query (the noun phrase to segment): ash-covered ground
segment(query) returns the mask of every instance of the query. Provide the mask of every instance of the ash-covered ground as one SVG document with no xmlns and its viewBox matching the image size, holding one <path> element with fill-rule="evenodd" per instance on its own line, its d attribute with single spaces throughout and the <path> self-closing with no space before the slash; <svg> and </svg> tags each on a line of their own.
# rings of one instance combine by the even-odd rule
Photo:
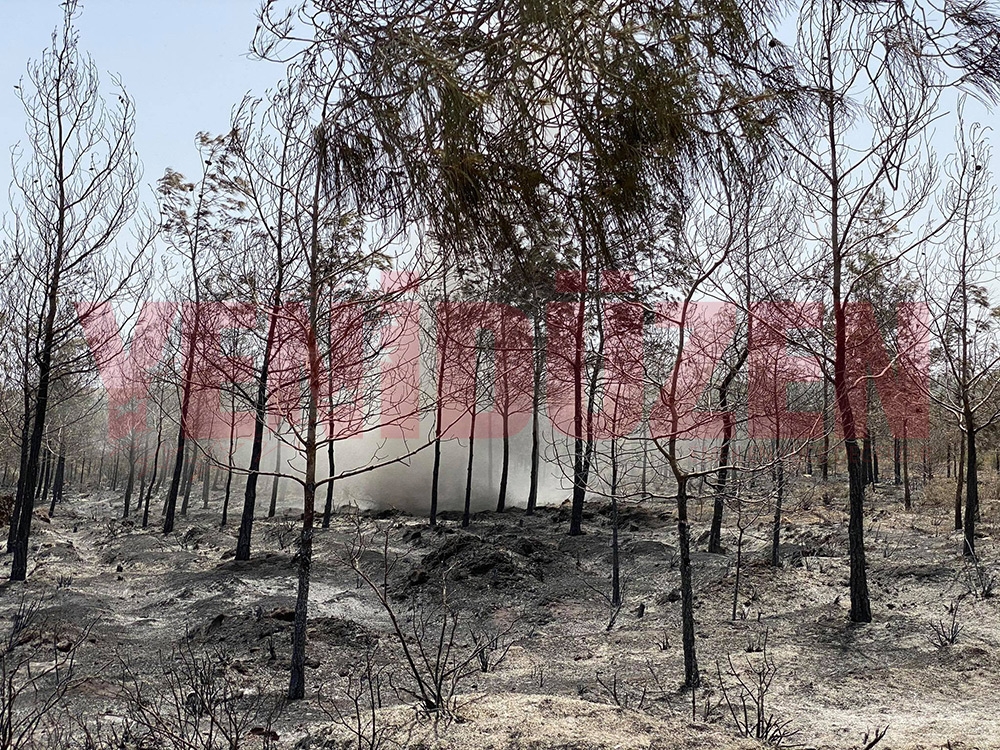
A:
<svg viewBox="0 0 1000 750">
<path fill-rule="evenodd" d="M 144 747 L 158 724 L 163 747 L 317 748 L 366 747 L 461 748 L 758 748 L 756 718 L 763 679 L 762 731 L 783 746 L 862 749 L 887 727 L 880 748 L 1000 748 L 1000 586 L 996 561 L 997 477 L 984 477 L 979 566 L 962 559 L 960 534 L 950 531 L 953 485 L 937 479 L 917 494 L 913 511 L 904 511 L 897 487 L 881 487 L 867 498 L 868 562 L 874 621 L 866 626 L 848 623 L 846 482 L 794 481 L 782 529 L 781 568 L 770 566 L 770 516 L 746 519 L 736 611 L 736 516 L 728 514 L 725 555 L 704 552 L 712 498 L 694 501 L 694 560 L 700 690 L 684 692 L 675 521 L 671 504 L 623 505 L 619 518 L 624 604 L 611 607 L 611 511 L 605 503 L 587 505 L 584 536 L 568 537 L 568 507 L 476 514 L 467 530 L 453 513 L 432 530 L 424 518 L 393 512 L 355 514 L 342 508 L 328 529 L 316 530 L 310 592 L 306 700 L 285 703 L 297 569 L 295 557 L 300 515 L 290 499 L 276 518 L 257 520 L 252 561 L 234 562 L 235 527 L 218 528 L 220 497 L 178 519 L 178 531 L 168 536 L 119 519 L 121 500 L 107 492 L 67 496 L 50 520 L 40 511 L 34 520 L 29 581 L 0 587 L 5 680 L 22 687 L 28 673 L 40 676 L 6 701 L 21 718 L 42 705 L 46 714 L 30 728 L 37 747 L 90 746 Z M 429 710 L 417 676 L 438 676 L 447 711 Z"/>
</svg>

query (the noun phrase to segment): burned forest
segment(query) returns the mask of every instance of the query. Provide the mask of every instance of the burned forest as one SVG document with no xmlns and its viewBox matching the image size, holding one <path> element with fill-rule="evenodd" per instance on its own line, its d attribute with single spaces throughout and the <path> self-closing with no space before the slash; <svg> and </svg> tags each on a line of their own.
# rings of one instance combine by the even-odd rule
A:
<svg viewBox="0 0 1000 750">
<path fill-rule="evenodd" d="M 72 0 L 17 7 L 6 38 L 53 19 L 30 60 L 4 53 L 10 186 L 0 222 L 0 518 L 0 750 L 502 750 L 1000 749 L 1000 368 L 1000 255 L 993 119 L 1000 100 L 1000 7 L 977 0 L 660 2 L 289 0 L 166 8 Z M 247 92 L 228 70 L 261 76 L 268 84 Z M 169 154 L 178 127 L 187 147 Z"/>
</svg>

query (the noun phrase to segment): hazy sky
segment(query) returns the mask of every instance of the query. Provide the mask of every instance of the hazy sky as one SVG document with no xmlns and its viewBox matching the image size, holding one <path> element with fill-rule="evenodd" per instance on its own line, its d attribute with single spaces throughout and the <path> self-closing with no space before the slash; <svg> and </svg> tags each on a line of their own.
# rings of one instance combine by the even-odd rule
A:
<svg viewBox="0 0 1000 750">
<path fill-rule="evenodd" d="M 143 183 L 152 186 L 167 166 L 193 175 L 198 165 L 193 139 L 198 131 L 217 133 L 227 131 L 231 109 L 248 90 L 259 94 L 281 77 L 281 66 L 247 59 L 246 53 L 255 27 L 256 0 L 82 0 L 82 12 L 78 18 L 81 48 L 91 54 L 101 74 L 102 87 L 111 92 L 111 73 L 118 74 L 137 104 L 136 144 L 144 169 Z M 11 177 L 9 148 L 24 137 L 24 114 L 13 87 L 24 74 L 27 60 L 37 57 L 50 44 L 52 31 L 61 23 L 62 11 L 57 0 L 0 0 L 0 183 L 5 191 Z M 153 201 L 147 189 L 145 200 Z"/>
<path fill-rule="evenodd" d="M 101 73 L 106 92 L 110 92 L 111 73 L 117 73 L 137 103 L 137 148 L 144 167 L 144 183 L 152 186 L 168 166 L 191 176 L 199 169 L 193 140 L 197 132 L 223 133 L 228 129 L 231 110 L 247 91 L 260 94 L 282 76 L 280 65 L 250 60 L 246 53 L 255 28 L 258 0 L 81 0 L 82 11 L 78 19 L 81 48 L 91 53 Z M 24 115 L 13 88 L 24 75 L 27 59 L 36 58 L 49 44 L 53 30 L 61 23 L 62 13 L 58 0 L 0 0 L 0 187 L 6 190 L 11 178 L 9 148 L 24 136 Z M 953 149 L 954 118 L 945 116 L 935 124 L 932 138 L 941 161 Z M 995 115 L 970 101 L 966 120 L 991 123 Z M 954 109 L 954 96 L 945 97 L 946 109 Z M 997 149 L 997 133 L 990 137 Z M 144 198 L 151 202 L 153 197 L 147 192 Z"/>
</svg>

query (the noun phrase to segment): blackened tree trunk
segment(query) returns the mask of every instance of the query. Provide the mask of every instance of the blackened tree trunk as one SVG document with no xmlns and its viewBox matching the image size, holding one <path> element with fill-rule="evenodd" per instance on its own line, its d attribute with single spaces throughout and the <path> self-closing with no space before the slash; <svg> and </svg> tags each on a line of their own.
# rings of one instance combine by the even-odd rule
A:
<svg viewBox="0 0 1000 750">
<path fill-rule="evenodd" d="M 867 623 L 871 621 L 871 612 L 868 587 L 864 538 L 864 486 L 861 451 L 858 442 L 853 407 L 851 403 L 846 360 L 847 348 L 846 344 L 847 328 L 846 310 L 841 293 L 841 279 L 842 259 L 837 241 L 840 231 L 836 228 L 839 212 L 836 192 L 831 219 L 834 225 L 832 235 L 834 239 L 833 296 L 834 301 L 835 331 L 834 393 L 843 432 L 849 481 L 849 550 L 850 572 L 849 580 L 851 604 L 850 619 L 854 622 Z"/>
<path fill-rule="evenodd" d="M 321 394 L 321 362 L 317 341 L 320 293 L 320 194 L 322 181 L 327 173 L 326 164 L 327 148 L 324 124 L 316 129 L 317 162 L 313 196 L 309 253 L 309 309 L 308 328 L 306 332 L 308 357 L 308 393 L 306 426 L 304 443 L 305 473 L 303 484 L 303 520 L 298 555 L 299 560 L 296 603 L 293 627 L 291 667 L 287 697 L 292 700 L 303 699 L 305 692 L 305 668 L 307 637 L 308 605 L 314 528 L 318 443 L 319 405 Z"/>
<path fill-rule="evenodd" d="M 274 473 L 272 480 L 270 502 L 267 514 L 269 518 L 274 517 L 276 513 L 276 508 L 279 491 L 281 464 L 281 456 L 282 442 L 279 437 L 277 444 Z"/>
<path fill-rule="evenodd" d="M 270 311 L 267 335 L 260 369 L 257 374 L 254 431 L 244 493 L 244 500 L 237 542 L 235 560 L 246 561 L 250 559 L 252 531 L 255 513 L 258 482 L 263 443 L 263 435 L 267 420 L 268 385 L 270 369 L 278 323 L 278 313 L 276 309 Z M 279 253 L 278 276 L 276 284 L 275 305 L 279 305 L 284 268 Z"/>
<path fill-rule="evenodd" d="M 832 428 L 830 417 L 829 392 L 829 384 L 824 377 L 823 388 L 823 421 L 824 427 L 823 444 L 821 458 L 821 476 L 824 483 L 828 481 L 829 473 L 830 441 L 830 431 Z"/>
<path fill-rule="evenodd" d="M 112 471 L 112 475 L 110 483 L 110 490 L 115 491 L 118 487 L 119 473 L 120 457 L 120 453 L 116 452 Z"/>
<path fill-rule="evenodd" d="M 909 445 L 907 431 L 907 420 L 903 419 L 903 426 L 902 449 L 902 467 L 904 494 L 904 508 L 910 511 L 912 504 L 911 489 L 909 475 Z"/>
<path fill-rule="evenodd" d="M 898 437 L 894 437 L 893 442 L 894 486 L 900 486 L 902 481 L 901 476 L 901 442 Z"/>
<path fill-rule="evenodd" d="M 163 422 L 162 417 L 158 423 L 156 442 L 153 456 L 152 473 L 147 487 L 145 491 L 145 496 L 140 495 L 140 501 L 142 508 L 142 528 L 146 528 L 148 523 L 148 513 L 152 495 L 158 486 L 157 482 L 159 473 L 159 461 L 163 443 L 162 436 L 162 426 Z"/>
<path fill-rule="evenodd" d="M 879 484 L 879 471 L 878 444 L 876 439 L 873 435 L 870 440 L 870 446 L 872 466 L 872 474 L 871 483 L 873 487 Z"/>
<path fill-rule="evenodd" d="M 679 540 L 682 623 L 682 642 L 685 666 L 685 687 L 694 688 L 700 686 L 700 675 L 697 662 L 696 651 L 694 612 L 694 601 L 690 546 L 690 533 L 688 517 L 687 477 L 683 475 L 677 477 L 678 534 Z"/>
<path fill-rule="evenodd" d="M 437 337 L 436 348 L 438 357 L 436 379 L 435 425 L 429 518 L 429 525 L 433 527 L 437 526 L 437 517 L 439 502 L 440 472 L 441 464 L 441 449 L 443 429 L 444 395 L 444 382 L 450 334 L 450 324 L 447 305 L 448 295 L 447 280 L 448 270 L 446 266 L 442 271 L 442 298 L 444 302 L 444 319 L 438 319 L 435 332 Z"/>
<path fill-rule="evenodd" d="M 780 556 L 780 536 L 782 516 L 782 510 L 785 484 L 783 460 L 781 456 L 780 439 L 776 438 L 774 442 L 774 455 L 775 464 L 774 469 L 775 499 L 775 510 L 772 527 L 771 562 L 772 567 L 779 567 L 781 563 Z"/>
<path fill-rule="evenodd" d="M 529 484 L 526 513 L 531 516 L 536 509 L 538 497 L 539 477 L 540 439 L 540 417 L 542 394 L 542 387 L 545 364 L 544 354 L 545 346 L 541 339 L 541 313 L 536 313 L 533 323 L 535 352 L 533 359 L 534 368 L 533 377 L 532 410 L 531 445 Z"/>
<path fill-rule="evenodd" d="M 497 507 L 497 512 L 501 513 L 505 512 L 509 474 L 510 443 L 509 434 L 509 415 L 505 409 L 502 419 L 502 427 L 503 431 L 502 440 L 502 448 L 501 473 L 498 494 Z"/>
<path fill-rule="evenodd" d="M 466 528 L 470 525 L 471 517 L 471 501 L 473 481 L 474 455 L 476 435 L 476 426 L 478 410 L 480 354 L 481 350 L 477 341 L 472 387 L 471 419 L 469 444 L 466 473 L 466 481 L 462 527 Z"/>
<path fill-rule="evenodd" d="M 963 430 L 960 440 L 960 449 L 958 461 L 956 465 L 956 484 L 954 508 L 954 530 L 963 530 L 963 487 L 965 479 L 966 471 L 965 463 L 966 459 L 966 436 Z"/>
<path fill-rule="evenodd" d="M 964 519 L 964 540 L 963 555 L 975 558 L 975 529 L 979 507 L 978 496 L 978 481 L 977 448 L 976 443 L 977 433 L 974 423 L 974 416 L 968 409 L 965 414 L 966 438 L 966 499 Z"/>
<path fill-rule="evenodd" d="M 131 500 L 134 489 L 135 473 L 136 467 L 135 444 L 135 437 L 134 432 L 130 437 L 128 459 L 128 470 L 123 507 L 123 519 L 128 519 L 130 512 Z"/>
<path fill-rule="evenodd" d="M 65 458 L 64 451 L 60 449 L 55 471 L 55 475 L 53 489 L 49 511 L 49 517 L 54 516 L 56 505 L 62 501 L 64 492 L 65 470 Z"/>
<path fill-rule="evenodd" d="M 197 448 L 192 444 L 189 450 L 185 466 L 185 470 L 181 495 L 182 495 L 182 503 L 180 513 L 183 517 L 187 514 L 197 461 Z"/>
<path fill-rule="evenodd" d="M 589 466 L 589 456 L 584 435 L 585 410 L 584 389 L 585 357 L 586 292 L 588 281 L 585 263 L 581 278 L 577 311 L 574 344 L 573 383 L 574 436 L 573 488 L 569 535 L 574 536 L 583 534 L 582 525 L 584 504 L 588 482 Z"/>
<path fill-rule="evenodd" d="M 708 552 L 714 554 L 722 553 L 721 535 L 727 488 L 731 445 L 734 431 L 734 420 L 728 404 L 729 389 L 739 370 L 748 356 L 749 347 L 744 347 L 741 351 L 738 360 L 728 372 L 718 388 L 719 398 L 719 409 L 722 413 L 723 423 L 723 431 L 719 454 L 719 467 L 717 471 L 717 481 L 714 496 L 714 504 L 708 544 Z"/>
<path fill-rule="evenodd" d="M 862 482 L 865 487 L 873 483 L 872 457 L 870 432 L 866 429 L 862 443 Z"/>
<path fill-rule="evenodd" d="M 39 485 L 36 492 L 36 502 L 40 499 L 47 497 L 50 488 L 52 475 L 53 458 L 54 454 L 50 450 L 46 450 L 44 454 L 43 465 L 43 480 Z"/>
<path fill-rule="evenodd" d="M 32 424 L 30 390 L 28 383 L 23 383 L 24 393 L 24 410 L 21 434 L 19 464 L 15 493 L 15 500 L 11 515 L 6 549 L 6 553 L 11 553 L 15 544 L 19 522 L 19 515 L 23 503 L 24 481 L 26 475 L 30 432 Z"/>
<path fill-rule="evenodd" d="M 619 471 L 617 449 L 617 438 L 613 437 L 610 445 L 611 475 L 610 491 L 611 499 L 612 546 L 612 598 L 611 602 L 612 608 L 618 609 L 622 605 L 620 573 L 619 522 L 618 480 Z"/>
<path fill-rule="evenodd" d="M 475 406 L 473 406 L 471 418 L 471 423 L 470 436 L 466 472 L 466 481 L 462 525 L 463 529 L 469 527 L 471 520 L 471 503 L 473 480 L 473 473 L 475 442 L 475 432 L 477 411 Z"/>
<path fill-rule="evenodd" d="M 333 508 L 334 492 L 335 458 L 335 441 L 333 440 L 332 421 L 331 423 L 331 431 L 327 445 L 327 456 L 329 472 L 328 477 L 324 510 L 322 524 L 323 529 L 329 528 Z"/>
<path fill-rule="evenodd" d="M 209 506 L 211 486 L 212 469 L 211 458 L 206 454 L 204 461 L 204 468 L 202 488 L 202 508 L 207 510 Z"/>
</svg>

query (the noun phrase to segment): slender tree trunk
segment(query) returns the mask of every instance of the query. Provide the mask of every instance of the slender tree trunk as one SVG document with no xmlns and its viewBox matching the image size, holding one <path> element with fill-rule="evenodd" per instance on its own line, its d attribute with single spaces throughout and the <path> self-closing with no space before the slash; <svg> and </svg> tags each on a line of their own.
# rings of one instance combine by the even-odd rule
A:
<svg viewBox="0 0 1000 750">
<path fill-rule="evenodd" d="M 162 418 L 158 423 L 156 443 L 153 456 L 152 474 L 149 482 L 146 488 L 144 497 L 140 493 L 140 501 L 142 508 L 142 528 L 146 528 L 148 523 L 148 513 L 153 493 L 159 485 L 157 484 L 159 472 L 159 459 L 163 444 L 162 437 Z"/>
<path fill-rule="evenodd" d="M 737 507 L 737 538 L 736 547 L 735 576 L 732 605 L 732 620 L 737 621 L 738 605 L 742 572 L 742 560 L 743 544 L 746 526 L 743 522 L 742 513 L 742 504 Z"/>
<path fill-rule="evenodd" d="M 823 444 L 821 458 L 821 476 L 824 483 L 828 481 L 829 473 L 830 441 L 830 432 L 831 428 L 829 410 L 830 412 L 829 395 L 829 384 L 824 377 L 823 384 L 823 419 L 824 427 Z"/>
<path fill-rule="evenodd" d="M 268 518 L 274 517 L 276 513 L 276 507 L 279 490 L 280 477 L 278 475 L 281 471 L 281 457 L 282 441 L 278 438 L 274 474 L 272 481 L 270 501 L 268 512 Z"/>
<path fill-rule="evenodd" d="M 585 416 L 583 392 L 584 384 L 584 369 L 585 363 L 584 340 L 586 305 L 587 272 L 584 263 L 584 269 L 581 275 L 581 289 L 579 296 L 574 343 L 574 363 L 573 368 L 574 384 L 574 455 L 573 488 L 569 535 L 574 536 L 582 534 L 582 519 L 588 479 L 587 475 L 585 442 L 583 437 Z"/>
<path fill-rule="evenodd" d="M 307 640 L 308 600 L 313 542 L 316 489 L 318 413 L 321 390 L 321 366 L 316 337 L 320 292 L 318 277 L 319 257 L 319 201 L 321 181 L 327 170 L 325 164 L 326 148 L 323 124 L 317 130 L 318 160 L 313 199 L 312 231 L 309 267 L 311 271 L 309 281 L 309 329 L 307 333 L 307 345 L 309 357 L 309 393 L 304 451 L 306 464 L 303 485 L 303 522 L 298 554 L 299 562 L 295 617 L 293 627 L 291 668 L 287 697 L 292 700 L 303 699 L 305 692 L 305 661 Z"/>
<path fill-rule="evenodd" d="M 60 450 L 56 466 L 53 490 L 49 510 L 49 514 L 50 518 L 54 516 L 56 505 L 61 502 L 63 498 L 65 474 L 65 456 L 63 450 Z"/>
<path fill-rule="evenodd" d="M 231 468 L 226 471 L 226 479 L 224 487 L 224 499 L 220 524 L 220 526 L 224 528 L 227 524 L 228 518 L 228 512 L 231 496 L 233 473 Z M 232 458 L 230 455 L 230 463 Z"/>
<path fill-rule="evenodd" d="M 327 448 L 327 455 L 329 471 L 324 511 L 322 523 L 322 528 L 329 528 L 333 508 L 334 490 L 335 458 L 335 446 L 333 438 L 332 425 L 331 427 L 331 434 L 328 439 Z"/>
<path fill-rule="evenodd" d="M 221 515 L 220 527 L 223 528 L 227 525 L 232 486 L 234 458 L 236 442 L 235 393 L 231 392 L 231 400 L 230 405 L 234 415 L 231 420 L 227 455 L 226 476 L 224 488 L 224 497 Z"/>
<path fill-rule="evenodd" d="M 123 507 L 123 519 L 128 519 L 130 512 L 131 500 L 134 488 L 135 472 L 136 467 L 135 446 L 135 437 L 133 433 L 130 437 L 128 460 L 128 475 L 126 481 L 126 486 Z"/>
<path fill-rule="evenodd" d="M 443 429 L 444 385 L 447 351 L 450 335 L 448 307 L 444 305 L 445 315 L 443 322 L 439 320 L 436 328 L 438 357 L 439 357 L 436 378 L 435 431 L 433 454 L 432 480 L 429 515 L 429 524 L 432 528 L 437 525 L 437 518 L 439 499 L 441 456 L 441 448 Z M 447 304 L 447 269 L 444 269 L 442 285 L 442 296 Z"/>
<path fill-rule="evenodd" d="M 503 425 L 502 446 L 502 461 L 500 483 L 498 492 L 497 511 L 500 513 L 505 512 L 509 473 L 510 442 L 509 435 L 509 421 L 508 410 L 505 411 L 502 418 Z"/>
<path fill-rule="evenodd" d="M 110 486 L 111 491 L 116 491 L 118 487 L 120 459 L 120 453 L 116 452 L 113 466 L 112 475 Z"/>
<path fill-rule="evenodd" d="M 963 430 L 960 440 L 960 449 L 958 463 L 956 466 L 956 484 L 954 508 L 954 530 L 963 530 L 963 488 L 966 469 L 965 465 L 966 455 L 966 437 Z"/>
<path fill-rule="evenodd" d="M 902 481 L 901 476 L 901 440 L 897 437 L 893 437 L 893 452 L 894 474 L 894 486 L 900 486 Z"/>
<path fill-rule="evenodd" d="M 612 473 L 610 489 L 612 518 L 612 607 L 617 609 L 622 603 L 620 579 L 619 521 L 618 488 L 618 472 L 617 439 L 612 437 L 611 444 L 611 469 Z"/>
<path fill-rule="evenodd" d="M 476 425 L 478 410 L 478 387 L 479 351 L 477 346 L 475 369 L 473 380 L 473 399 L 471 413 L 470 435 L 466 474 L 466 481 L 462 527 L 466 528 L 470 525 L 471 503 Z"/>
<path fill-rule="evenodd" d="M 35 499 L 36 503 L 40 499 L 46 497 L 51 483 L 52 454 L 50 450 L 46 450 L 43 455 L 42 464 L 42 480 L 38 485 L 36 489 L 36 495 Z"/>
<path fill-rule="evenodd" d="M 845 437 L 845 449 L 849 481 L 849 549 L 850 571 L 849 581 L 851 602 L 850 619 L 854 622 L 867 623 L 871 621 L 871 611 L 868 588 L 864 536 L 864 486 L 861 451 L 858 443 L 853 410 L 850 400 L 846 361 L 846 341 L 847 327 L 846 312 L 841 296 L 840 282 L 841 262 L 838 247 L 834 271 L 835 333 L 835 396 Z M 834 210 L 834 222 L 837 217 Z"/>
<path fill-rule="evenodd" d="M 902 452 L 902 467 L 904 494 L 904 508 L 909 511 L 912 506 L 911 486 L 909 476 L 909 460 L 908 451 L 909 445 L 907 433 L 907 420 L 904 418 L 903 425 Z"/>
<path fill-rule="evenodd" d="M 540 416 L 543 378 L 544 372 L 544 344 L 541 340 L 541 314 L 537 313 L 533 320 L 535 353 L 534 359 L 532 406 L 531 450 L 530 463 L 529 486 L 526 511 L 527 515 L 533 515 L 537 505 L 539 484 L 540 432 Z"/>
<path fill-rule="evenodd" d="M 267 419 L 267 410 L 269 371 L 277 331 L 278 311 L 274 308 L 269 315 L 268 332 L 257 380 L 254 433 L 251 448 L 251 453 L 244 490 L 244 501 L 238 535 L 235 558 L 238 562 L 250 560 L 252 531 L 254 519 L 264 431 Z M 279 261 L 278 280 L 276 284 L 275 307 L 279 306 L 283 273 L 283 266 Z"/>
<path fill-rule="evenodd" d="M 866 487 L 872 483 L 873 474 L 872 465 L 871 438 L 867 428 L 862 439 L 862 483 Z"/>
<path fill-rule="evenodd" d="M 176 506 L 183 476 L 184 463 L 187 451 L 188 416 L 193 387 L 193 377 L 197 343 L 200 336 L 200 313 L 196 290 L 196 298 L 193 331 L 187 353 L 187 360 L 183 377 L 180 420 L 176 444 L 176 450 L 173 473 L 167 495 L 164 514 L 163 533 L 168 534 L 174 531 Z M 186 512 L 187 493 L 185 493 L 182 514 Z"/>
<path fill-rule="evenodd" d="M 772 529 L 771 567 L 779 567 L 781 563 L 780 556 L 780 536 L 784 490 L 785 483 L 783 462 L 780 453 L 780 440 L 776 438 L 774 442 L 775 462 L 774 474 L 776 494 L 775 510 Z"/>
<path fill-rule="evenodd" d="M 717 482 L 714 495 L 714 504 L 708 544 L 708 553 L 720 554 L 722 550 L 721 535 L 727 488 L 731 445 L 734 429 L 733 416 L 729 409 L 728 400 L 729 389 L 733 380 L 748 355 L 749 347 L 741 351 L 739 359 L 719 386 L 719 409 L 722 413 L 723 421 L 723 431 L 719 454 L 719 467 L 717 471 Z"/>
<path fill-rule="evenodd" d="M 690 534 L 688 518 L 687 477 L 682 475 L 677 478 L 678 527 L 681 583 L 682 639 L 685 669 L 685 687 L 694 688 L 700 686 L 700 677 L 696 655 L 696 640 L 694 616 L 694 602 L 690 547 Z"/>
<path fill-rule="evenodd" d="M 196 446 L 192 445 L 188 452 L 186 467 L 186 471 L 184 476 L 182 496 L 182 505 L 180 513 L 183 517 L 187 515 L 197 460 Z"/>
<path fill-rule="evenodd" d="M 975 557 L 975 528 L 979 506 L 978 497 L 978 477 L 976 435 L 976 429 L 973 422 L 973 416 L 967 409 L 965 417 L 967 450 L 966 448 L 966 499 L 964 523 L 964 538 L 965 542 L 963 552 L 964 556 Z"/>
<path fill-rule="evenodd" d="M 19 466 L 15 494 L 15 500 L 11 516 L 6 551 L 12 553 L 15 545 L 19 524 L 20 511 L 25 503 L 23 496 L 26 476 L 31 426 L 32 426 L 30 392 L 27 385 L 24 385 L 24 412 L 21 433 Z"/>
<path fill-rule="evenodd" d="M 204 472 L 202 488 L 202 508 L 206 510 L 209 509 L 210 494 L 211 488 L 212 467 L 210 457 L 206 454 L 204 461 Z"/>
<path fill-rule="evenodd" d="M 872 435 L 870 444 L 872 464 L 872 487 L 877 486 L 879 482 L 879 469 L 878 446 L 876 438 Z"/>
</svg>

